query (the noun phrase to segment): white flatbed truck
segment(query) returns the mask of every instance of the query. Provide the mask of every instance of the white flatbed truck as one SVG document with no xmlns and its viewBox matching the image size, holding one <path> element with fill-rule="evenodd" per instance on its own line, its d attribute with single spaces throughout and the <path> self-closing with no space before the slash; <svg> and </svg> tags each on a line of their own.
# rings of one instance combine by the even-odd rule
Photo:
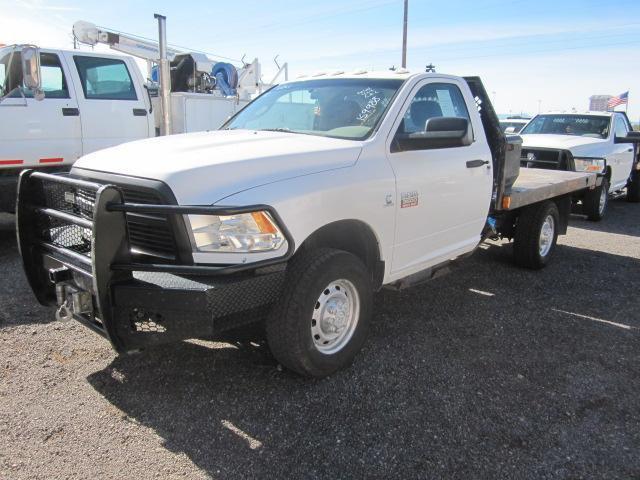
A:
<svg viewBox="0 0 640 480">
<path fill-rule="evenodd" d="M 533 269 L 543 268 L 553 256 L 558 235 L 566 233 L 572 194 L 597 187 L 597 174 L 520 168 L 520 137 L 504 137 L 480 78 L 400 72 L 369 73 L 357 71 L 284 83 L 264 93 L 226 123 L 220 131 L 170 136 L 134 142 L 87 155 L 78 161 L 69 174 L 52 175 L 28 170 L 21 175 L 18 196 L 17 231 L 24 267 L 32 289 L 41 304 L 58 306 L 58 318 L 74 318 L 107 338 L 119 353 L 191 338 L 221 338 L 249 324 L 264 324 L 269 348 L 282 365 L 304 376 L 323 377 L 350 364 L 364 343 L 372 311 L 372 293 L 383 287 L 403 288 L 432 278 L 439 270 L 472 253 L 483 240 L 499 237 L 513 239 L 515 263 Z"/>
</svg>

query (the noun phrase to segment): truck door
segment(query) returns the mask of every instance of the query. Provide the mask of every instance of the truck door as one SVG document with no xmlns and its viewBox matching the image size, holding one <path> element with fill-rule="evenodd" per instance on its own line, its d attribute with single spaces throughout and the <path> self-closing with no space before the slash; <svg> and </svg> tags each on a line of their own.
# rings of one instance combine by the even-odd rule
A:
<svg viewBox="0 0 640 480">
<path fill-rule="evenodd" d="M 150 135 L 147 98 L 138 72 L 131 72 L 133 64 L 129 64 L 122 59 L 91 54 L 70 52 L 65 56 L 73 71 L 74 80 L 78 85 L 78 102 L 82 123 L 83 153 L 87 153 L 137 139 L 146 138 Z"/>
<path fill-rule="evenodd" d="M 618 190 L 625 187 L 631 172 L 634 160 L 634 145 L 629 143 L 615 143 L 615 137 L 626 137 L 629 131 L 628 123 L 621 113 L 614 115 L 614 130 L 611 141 L 613 142 L 613 154 L 610 158 L 612 159 L 612 167 L 611 190 Z"/>
<path fill-rule="evenodd" d="M 388 157 L 396 176 L 396 229 L 392 268 L 393 273 L 398 276 L 408 275 L 472 250 L 478 243 L 489 211 L 493 185 L 491 155 L 476 107 L 466 85 L 448 78 L 440 80 L 431 79 L 420 82 L 414 89 L 395 124 L 387 143 Z M 424 142 L 414 147 L 406 147 L 400 152 L 394 139 L 396 135 L 424 131 L 426 120 L 435 117 L 461 117 L 469 120 L 474 136 L 472 144 L 468 146 L 448 148 L 433 148 Z"/>
<path fill-rule="evenodd" d="M 4 97 L 0 103 L 0 168 L 46 167 L 73 163 L 81 154 L 81 129 L 77 100 L 74 94 L 73 85 L 58 53 L 47 51 L 40 52 L 42 87 L 45 95 L 43 100 L 36 100 L 32 91 L 25 89 L 22 82 L 21 56 L 19 50 L 10 49 L 8 53 L 4 49 L 0 63 L 0 72 L 4 81 Z"/>
</svg>

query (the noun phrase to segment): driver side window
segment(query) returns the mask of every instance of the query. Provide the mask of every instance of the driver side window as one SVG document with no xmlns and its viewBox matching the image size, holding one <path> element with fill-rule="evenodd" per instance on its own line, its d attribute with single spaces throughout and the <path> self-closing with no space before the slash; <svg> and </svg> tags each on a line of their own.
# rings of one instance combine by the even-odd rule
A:
<svg viewBox="0 0 640 480">
<path fill-rule="evenodd" d="M 447 148 L 426 139 L 422 141 L 415 141 L 401 147 L 405 139 L 424 134 L 427 122 L 432 119 L 442 117 L 464 119 L 468 121 L 470 130 L 470 116 L 462 93 L 456 85 L 451 83 L 429 83 L 419 89 L 411 101 L 396 132 L 391 151 L 394 152 L 402 150 L 425 150 L 433 148 Z"/>
<path fill-rule="evenodd" d="M 626 123 L 623 118 L 619 115 L 616 116 L 615 133 L 615 137 L 626 137 L 628 133 L 628 128 Z"/>
</svg>

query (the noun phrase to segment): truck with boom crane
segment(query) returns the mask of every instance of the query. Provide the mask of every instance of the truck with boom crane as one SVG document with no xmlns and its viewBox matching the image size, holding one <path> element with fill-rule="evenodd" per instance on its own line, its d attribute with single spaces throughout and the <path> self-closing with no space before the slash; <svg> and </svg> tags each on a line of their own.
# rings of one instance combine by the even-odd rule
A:
<svg viewBox="0 0 640 480">
<path fill-rule="evenodd" d="M 238 68 L 227 62 L 216 62 L 200 52 L 186 52 L 167 47 L 162 49 L 163 44 L 79 21 L 73 25 L 73 34 L 78 43 L 92 46 L 101 44 L 125 55 L 116 55 L 83 50 L 64 50 L 41 48 L 31 45 L 13 45 L 0 49 L 0 143 L 0 211 L 10 212 L 14 210 L 17 179 L 22 168 L 33 168 L 49 172 L 66 171 L 81 156 L 103 148 L 134 140 L 167 134 L 214 130 L 266 88 L 261 79 L 261 65 L 257 59 Z M 146 61 L 149 79 L 145 79 L 133 56 Z M 160 33 L 164 33 L 164 17 L 158 16 Z M 283 64 L 276 76 L 287 73 L 287 65 Z M 160 68 L 164 60 L 167 68 L 165 79 Z"/>
</svg>

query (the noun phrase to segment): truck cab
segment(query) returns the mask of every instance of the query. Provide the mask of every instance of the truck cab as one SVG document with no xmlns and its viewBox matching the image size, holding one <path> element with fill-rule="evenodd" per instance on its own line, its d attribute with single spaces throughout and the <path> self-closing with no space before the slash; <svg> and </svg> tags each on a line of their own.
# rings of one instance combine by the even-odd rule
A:
<svg viewBox="0 0 640 480">
<path fill-rule="evenodd" d="M 0 50 L 0 122 L 3 126 L 0 133 L 0 211 L 13 210 L 18 171 L 25 168 L 34 168 L 46 171 L 58 171 L 68 169 L 82 155 L 121 143 L 154 135 L 155 130 L 150 101 L 139 69 L 131 57 L 81 51 L 37 49 L 40 72 L 40 89 L 30 89 L 24 82 L 23 48 L 35 51 L 34 47 L 12 46 Z"/>
</svg>

